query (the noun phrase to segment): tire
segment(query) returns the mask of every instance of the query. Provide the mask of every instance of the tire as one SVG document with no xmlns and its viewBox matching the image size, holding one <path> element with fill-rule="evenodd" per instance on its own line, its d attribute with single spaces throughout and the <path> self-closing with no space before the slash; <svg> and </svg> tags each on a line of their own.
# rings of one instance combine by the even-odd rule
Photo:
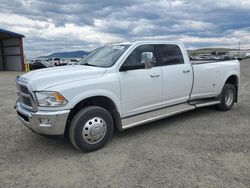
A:
<svg viewBox="0 0 250 188">
<path fill-rule="evenodd" d="M 234 85 L 230 84 L 225 84 L 222 90 L 220 98 L 221 102 L 221 103 L 217 105 L 217 107 L 219 110 L 226 111 L 230 110 L 233 106 L 235 102 L 236 94 L 236 90 Z"/>
<path fill-rule="evenodd" d="M 89 106 L 79 111 L 73 118 L 70 125 L 69 131 L 69 135 L 71 143 L 79 150 L 82 151 L 93 151 L 97 150 L 101 148 L 109 141 L 112 136 L 113 132 L 113 119 L 110 113 L 105 109 L 100 107 L 94 106 Z"/>
</svg>

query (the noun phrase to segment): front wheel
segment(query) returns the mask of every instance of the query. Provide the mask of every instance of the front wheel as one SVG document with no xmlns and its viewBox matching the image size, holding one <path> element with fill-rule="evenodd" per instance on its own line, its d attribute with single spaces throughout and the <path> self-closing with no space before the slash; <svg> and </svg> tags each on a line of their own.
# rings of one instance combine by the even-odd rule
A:
<svg viewBox="0 0 250 188">
<path fill-rule="evenodd" d="M 113 132 L 113 121 L 112 117 L 109 112 L 105 109 L 100 107 L 94 106 L 90 106 L 81 110 L 74 116 L 70 125 L 69 131 L 69 135 L 71 142 L 78 150 L 85 151 L 92 151 L 97 150 L 103 147 L 108 141 L 111 137 Z"/>
<path fill-rule="evenodd" d="M 234 85 L 230 84 L 225 84 L 222 90 L 221 97 L 220 97 L 221 99 L 221 103 L 217 105 L 217 107 L 219 110 L 226 111 L 230 110 L 233 106 L 235 101 L 236 95 L 236 90 Z"/>
</svg>

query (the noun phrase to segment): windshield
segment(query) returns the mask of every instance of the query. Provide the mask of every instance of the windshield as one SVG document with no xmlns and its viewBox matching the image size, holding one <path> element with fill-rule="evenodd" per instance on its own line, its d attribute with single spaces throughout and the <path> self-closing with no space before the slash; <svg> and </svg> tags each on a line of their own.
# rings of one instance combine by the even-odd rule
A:
<svg viewBox="0 0 250 188">
<path fill-rule="evenodd" d="M 99 67 L 111 67 L 125 51 L 129 46 L 130 45 L 112 45 L 110 46 L 105 46 L 98 48 L 93 51 L 79 62 L 79 64 L 84 65 L 94 66 Z"/>
</svg>

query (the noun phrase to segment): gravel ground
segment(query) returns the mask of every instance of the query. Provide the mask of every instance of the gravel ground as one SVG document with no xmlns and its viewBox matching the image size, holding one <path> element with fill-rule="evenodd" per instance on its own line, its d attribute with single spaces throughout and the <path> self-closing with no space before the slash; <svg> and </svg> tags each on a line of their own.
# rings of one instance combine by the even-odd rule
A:
<svg viewBox="0 0 250 188">
<path fill-rule="evenodd" d="M 250 187 L 250 66 L 250 60 L 243 60 L 241 64 L 242 74 L 240 92 L 240 101 L 231 111 L 225 112 L 218 111 L 213 108 L 204 108 L 189 112 L 122 132 L 116 132 L 111 142 L 101 150 L 90 153 L 81 153 L 74 149 L 67 139 L 49 139 L 35 134 L 20 123 L 13 108 L 16 99 L 14 78 L 21 73 L 9 72 L 0 72 L 0 187 L 232 187 L 236 188 Z"/>
</svg>

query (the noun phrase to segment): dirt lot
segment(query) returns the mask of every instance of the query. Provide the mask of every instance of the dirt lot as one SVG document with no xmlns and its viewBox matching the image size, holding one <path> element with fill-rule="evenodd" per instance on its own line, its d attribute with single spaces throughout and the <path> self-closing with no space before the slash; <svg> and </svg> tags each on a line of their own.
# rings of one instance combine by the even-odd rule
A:
<svg viewBox="0 0 250 188">
<path fill-rule="evenodd" d="M 13 108 L 16 99 L 14 78 L 18 73 L 10 73 L 6 72 L 0 73 L 0 187 L 126 187 L 238 187 L 250 187 L 250 60 L 243 60 L 241 64 L 242 74 L 240 92 L 240 101 L 230 112 L 221 112 L 211 108 L 205 108 L 179 115 L 153 123 L 131 129 L 121 133 L 117 132 L 110 143 L 104 148 L 98 151 L 90 153 L 81 153 L 74 149 L 66 139 L 48 139 L 35 134 L 23 126 L 19 121 Z"/>
</svg>

